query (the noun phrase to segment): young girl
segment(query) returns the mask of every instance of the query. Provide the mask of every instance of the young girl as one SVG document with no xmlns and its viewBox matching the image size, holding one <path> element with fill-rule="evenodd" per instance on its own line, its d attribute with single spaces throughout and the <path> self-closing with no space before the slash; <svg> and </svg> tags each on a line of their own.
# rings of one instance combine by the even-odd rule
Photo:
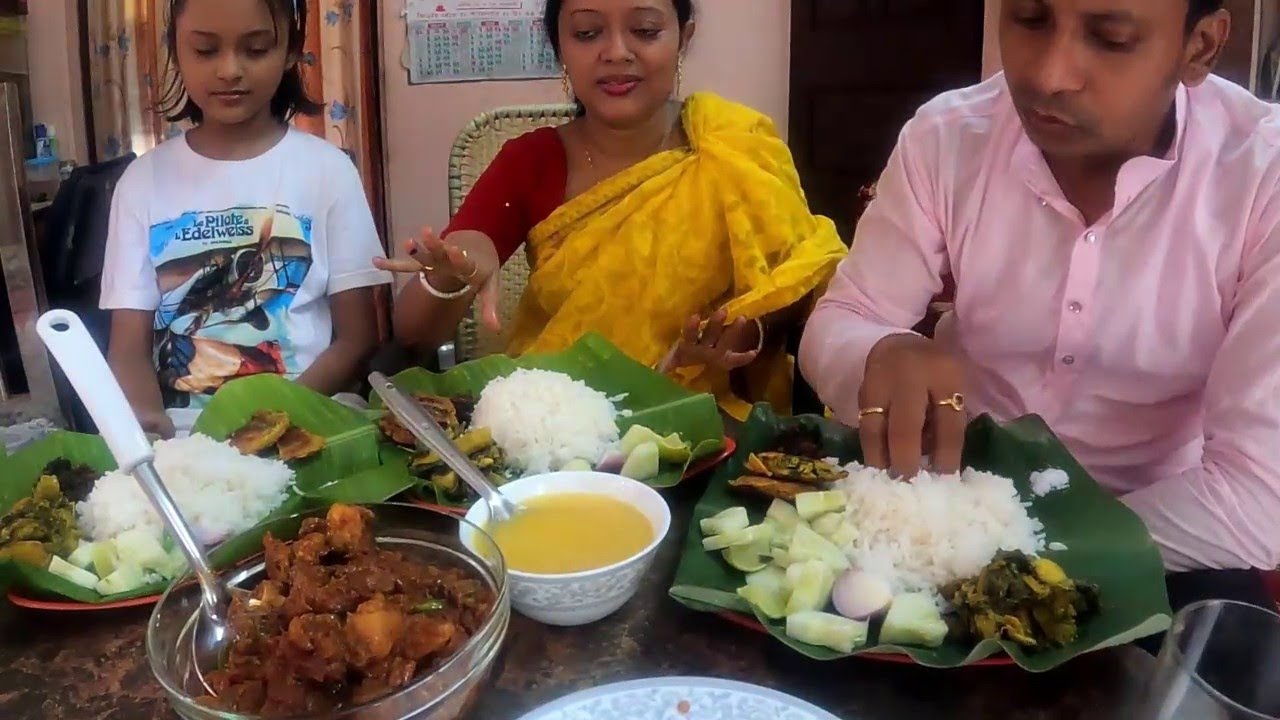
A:
<svg viewBox="0 0 1280 720">
<path fill-rule="evenodd" d="M 115 190 L 100 307 L 113 311 L 109 361 L 146 430 L 166 437 L 188 428 L 211 395 L 234 378 L 263 373 L 283 375 L 325 394 L 339 393 L 357 381 L 378 340 L 373 287 L 390 282 L 389 274 L 369 267 L 368 256 L 383 254 L 358 173 L 346 154 L 323 140 L 291 128 L 287 121 L 296 114 L 317 114 L 322 107 L 306 97 L 298 65 L 306 26 L 306 3 L 293 0 L 171 0 L 167 44 L 176 67 L 164 108 L 173 122 L 191 121 L 195 128 L 139 158 L 127 171 Z"/>
</svg>

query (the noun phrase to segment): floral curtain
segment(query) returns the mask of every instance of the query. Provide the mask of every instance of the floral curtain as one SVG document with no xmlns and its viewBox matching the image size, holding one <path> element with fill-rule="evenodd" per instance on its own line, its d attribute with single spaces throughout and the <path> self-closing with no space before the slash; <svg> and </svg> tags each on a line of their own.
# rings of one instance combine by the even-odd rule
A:
<svg viewBox="0 0 1280 720">
<path fill-rule="evenodd" d="M 163 76 L 166 65 L 163 37 L 167 1 L 161 0 L 96 0 L 86 4 L 88 16 L 85 20 L 88 29 L 91 87 L 90 101 L 96 161 L 104 161 L 130 153 L 142 154 L 170 135 L 181 132 L 181 128 L 173 127 L 154 111 L 163 92 Z"/>
<path fill-rule="evenodd" d="M 167 138 L 180 134 L 184 128 L 166 121 L 156 111 L 165 90 L 169 66 L 164 41 L 168 0 L 93 0 L 87 4 L 90 49 L 91 105 L 97 161 L 105 161 L 131 152 L 142 154 Z M 294 122 L 300 128 L 327 139 L 346 151 L 358 168 L 376 219 L 383 218 L 381 146 L 376 88 L 376 3 L 372 0 L 307 0 L 309 25 L 302 64 L 309 95 L 326 105 L 321 117 L 300 117 Z"/>
</svg>

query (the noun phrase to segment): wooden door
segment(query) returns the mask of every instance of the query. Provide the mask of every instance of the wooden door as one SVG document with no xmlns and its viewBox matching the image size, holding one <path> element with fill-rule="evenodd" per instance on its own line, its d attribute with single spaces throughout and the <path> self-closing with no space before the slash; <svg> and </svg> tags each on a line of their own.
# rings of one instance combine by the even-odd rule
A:
<svg viewBox="0 0 1280 720">
<path fill-rule="evenodd" d="M 973 84 L 980 80 L 983 39 L 984 0 L 792 0 L 790 143 L 812 208 L 836 221 L 846 239 L 852 238 L 852 226 L 860 211 L 859 190 L 878 180 L 901 129 L 921 104 L 943 91 Z"/>
</svg>

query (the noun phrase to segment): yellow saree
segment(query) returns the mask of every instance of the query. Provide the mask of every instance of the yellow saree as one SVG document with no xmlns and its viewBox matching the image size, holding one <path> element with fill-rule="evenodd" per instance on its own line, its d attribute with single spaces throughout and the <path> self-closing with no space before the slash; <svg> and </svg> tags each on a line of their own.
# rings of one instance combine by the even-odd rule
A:
<svg viewBox="0 0 1280 720">
<path fill-rule="evenodd" d="M 510 355 L 563 350 L 589 331 L 599 332 L 639 362 L 656 365 L 678 339 L 684 322 L 694 314 L 708 315 L 723 306 L 730 317 L 761 318 L 795 304 L 827 283 L 846 251 L 832 222 L 809 211 L 790 152 L 766 116 L 711 94 L 696 94 L 686 101 L 681 118 L 691 148 L 659 153 L 567 202 L 531 231 L 527 246 L 532 272 L 507 339 Z M 715 394 L 725 412 L 744 419 L 751 402 L 766 400 L 788 409 L 792 361 L 781 348 L 769 348 L 748 370 L 747 397 L 735 397 L 727 374 L 702 367 L 679 369 L 674 375 L 685 387 Z"/>
</svg>

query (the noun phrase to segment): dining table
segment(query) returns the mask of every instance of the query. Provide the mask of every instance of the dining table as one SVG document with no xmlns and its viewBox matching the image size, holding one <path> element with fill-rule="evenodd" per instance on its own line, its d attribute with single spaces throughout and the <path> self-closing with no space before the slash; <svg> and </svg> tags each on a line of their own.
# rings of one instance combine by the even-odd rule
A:
<svg viewBox="0 0 1280 720">
<path fill-rule="evenodd" d="M 696 613 L 671 600 L 668 593 L 694 509 L 706 482 L 704 477 L 665 491 L 673 509 L 673 525 L 637 595 L 615 615 L 593 624 L 574 628 L 549 627 L 515 615 L 493 675 L 465 720 L 513 720 L 567 694 L 615 682 L 662 676 L 692 676 L 730 679 L 772 688 L 808 701 L 845 720 L 1058 720 L 1127 718 L 1154 667 L 1154 658 L 1137 648 L 1125 647 L 1084 655 L 1055 670 L 1037 675 L 1008 665 L 944 670 L 859 658 L 824 663 L 806 659 L 766 635 L 753 632 L 714 615 Z M 98 612 L 38 612 L 0 605 L 0 718 L 7 720 L 167 720 L 175 717 L 149 667 L 144 644 L 150 607 Z"/>
</svg>

